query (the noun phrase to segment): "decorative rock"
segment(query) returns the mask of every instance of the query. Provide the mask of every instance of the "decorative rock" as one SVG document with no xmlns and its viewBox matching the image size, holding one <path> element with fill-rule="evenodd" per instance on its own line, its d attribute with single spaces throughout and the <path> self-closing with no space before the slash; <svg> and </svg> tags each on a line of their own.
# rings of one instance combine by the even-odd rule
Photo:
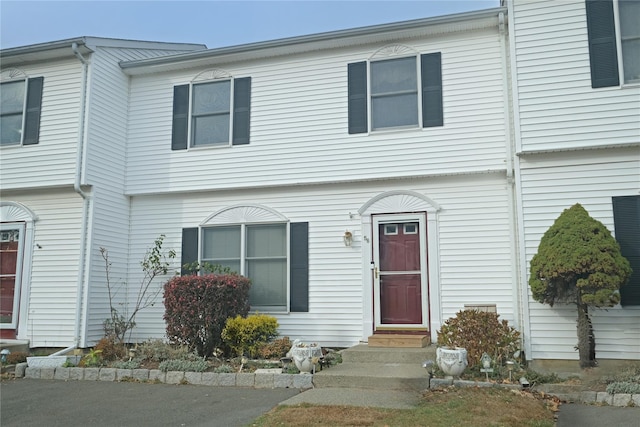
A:
<svg viewBox="0 0 640 427">
<path fill-rule="evenodd" d="M 25 376 L 26 378 L 35 379 L 40 379 L 41 373 L 41 368 L 37 368 L 27 367 L 25 372 Z"/>
<path fill-rule="evenodd" d="M 634 406 L 639 407 L 640 405 L 640 394 L 633 394 L 631 397 L 632 403 L 633 401 Z"/>
<path fill-rule="evenodd" d="M 132 376 L 135 380 L 142 381 L 148 381 L 149 379 L 149 370 L 147 369 L 133 369 L 132 372 Z"/>
<path fill-rule="evenodd" d="M 621 393 L 617 393 L 613 395 L 612 404 L 619 407 L 629 406 L 632 400 L 632 396 L 631 394 Z"/>
<path fill-rule="evenodd" d="M 481 382 L 462 380 L 453 380 L 453 385 L 457 387 L 490 387 L 494 386 L 494 384 L 489 382 Z"/>
<path fill-rule="evenodd" d="M 274 381 L 273 387 L 278 388 L 292 388 L 293 386 L 293 375 L 287 374 L 274 374 L 273 383 Z"/>
<path fill-rule="evenodd" d="M 53 368 L 60 367 L 65 364 L 67 360 L 67 356 L 32 356 L 27 358 L 27 362 L 29 367 L 42 368 Z"/>
<path fill-rule="evenodd" d="M 239 373 L 237 374 L 236 375 L 236 386 L 241 387 L 253 387 L 255 384 L 256 379 L 256 375 L 252 373 Z"/>
<path fill-rule="evenodd" d="M 154 381 L 165 383 L 166 381 L 166 373 L 156 369 L 153 369 L 149 371 L 149 381 L 156 382 Z"/>
<path fill-rule="evenodd" d="M 56 368 L 41 368 L 40 371 L 40 379 L 45 379 L 50 380 L 54 379 L 55 369 Z"/>
<path fill-rule="evenodd" d="M 68 380 L 70 377 L 70 368 L 60 367 L 55 369 L 54 378 L 54 379 L 59 380 Z"/>
<path fill-rule="evenodd" d="M 202 385 L 213 386 L 218 386 L 219 384 L 219 375 L 218 373 L 208 372 L 204 372 L 201 377 L 201 381 Z"/>
<path fill-rule="evenodd" d="M 434 389 L 441 388 L 445 388 L 450 386 L 453 385 L 453 379 L 449 379 L 431 378 L 430 381 L 430 388 Z"/>
<path fill-rule="evenodd" d="M 99 374 L 98 379 L 101 381 L 115 381 L 116 377 L 116 369 L 114 368 L 101 368 Z"/>
<path fill-rule="evenodd" d="M 236 384 L 236 374 L 234 373 L 220 373 L 219 376 L 219 381 L 218 385 L 221 386 L 235 386 Z"/>
<path fill-rule="evenodd" d="M 25 376 L 25 371 L 28 365 L 26 362 L 22 362 L 17 364 L 14 371 L 14 374 L 16 378 L 21 378 Z"/>
<path fill-rule="evenodd" d="M 85 368 L 84 371 L 84 380 L 93 381 L 97 381 L 99 378 L 99 373 L 100 369 L 98 368 Z"/>
<path fill-rule="evenodd" d="M 304 389 L 313 388 L 313 381 L 312 383 L 313 376 L 308 374 L 297 374 L 293 375 L 293 387 L 295 388 Z"/>
<path fill-rule="evenodd" d="M 202 373 L 200 372 L 185 372 L 184 375 L 184 380 L 186 380 L 189 384 L 200 385 L 202 384 Z"/>
<path fill-rule="evenodd" d="M 613 396 L 610 394 L 606 392 L 597 392 L 596 401 L 598 403 L 605 403 L 611 405 L 613 401 Z"/>
<path fill-rule="evenodd" d="M 273 388 L 274 386 L 274 380 L 275 374 L 257 374 L 255 377 L 255 387 L 258 388 Z"/>
<path fill-rule="evenodd" d="M 184 377 L 184 372 L 182 371 L 170 371 L 166 373 L 166 383 L 169 384 L 179 384 L 183 381 Z"/>
<path fill-rule="evenodd" d="M 72 380 L 83 380 L 84 376 L 84 373 L 85 369 L 83 368 L 79 368 L 75 367 L 73 368 L 69 368 L 69 379 Z"/>
<path fill-rule="evenodd" d="M 132 378 L 133 376 L 133 370 L 131 369 L 116 369 L 116 379 L 117 381 L 121 381 L 126 378 Z"/>
<path fill-rule="evenodd" d="M 581 399 L 583 403 L 595 403 L 596 401 L 597 396 L 597 392 L 593 391 L 583 391 L 581 395 Z"/>
</svg>

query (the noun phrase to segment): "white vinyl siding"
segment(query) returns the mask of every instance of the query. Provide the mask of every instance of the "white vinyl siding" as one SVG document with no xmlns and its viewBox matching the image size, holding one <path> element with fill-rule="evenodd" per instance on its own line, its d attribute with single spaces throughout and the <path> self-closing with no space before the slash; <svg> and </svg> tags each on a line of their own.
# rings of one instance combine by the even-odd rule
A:
<svg viewBox="0 0 640 427">
<path fill-rule="evenodd" d="M 26 326 L 28 330 L 20 333 L 30 341 L 30 347 L 66 347 L 74 344 L 74 336 L 77 307 L 78 263 L 80 256 L 80 236 L 82 220 L 82 199 L 72 191 L 50 190 L 46 192 L 36 192 L 2 193 L 3 200 L 18 202 L 29 208 L 37 217 L 34 227 L 34 241 L 30 289 L 27 313 L 20 313 L 20 316 L 27 316 Z"/>
<path fill-rule="evenodd" d="M 595 218 L 602 222 L 614 234 L 612 196 L 634 195 L 640 193 L 640 148 L 629 148 L 610 152 L 596 151 L 573 152 L 555 156 L 534 156 L 522 163 L 522 197 L 527 268 L 531 259 L 536 252 L 542 236 L 564 209 L 578 202 Z M 531 345 L 534 359 L 563 359 L 578 360 L 578 353 L 573 349 L 577 342 L 575 305 L 557 305 L 552 308 L 535 302 L 530 298 Z M 638 359 L 640 355 L 640 307 L 623 307 L 618 306 L 604 310 L 591 309 L 591 313 L 596 340 L 596 357 L 604 359 Z"/>
<path fill-rule="evenodd" d="M 587 27 L 584 0 L 544 1 L 525 1 L 515 1 L 513 14 L 510 18 L 510 30 L 515 32 L 515 57 L 518 81 L 516 90 L 519 106 L 521 137 L 520 151 L 566 150 L 611 145 L 636 144 L 640 141 L 640 87 L 592 89 L 591 83 Z"/>
<path fill-rule="evenodd" d="M 17 67 L 29 77 L 44 77 L 39 144 L 29 146 L 15 145 L 1 146 L 0 151 L 2 162 L 0 170 L 0 181 L 4 190 L 72 185 L 75 175 L 76 149 L 78 138 L 78 132 L 80 101 L 79 103 L 82 69 L 78 60 L 70 59 L 41 64 L 28 64 Z"/>
<path fill-rule="evenodd" d="M 323 345 L 346 347 L 358 343 L 363 337 L 363 279 L 362 275 L 364 235 L 370 236 L 371 230 L 361 230 L 361 218 L 348 212 L 356 213 L 361 206 L 380 193 L 399 189 L 416 191 L 429 197 L 444 208 L 438 216 L 443 319 L 452 317 L 467 304 L 496 304 L 500 317 L 513 322 L 515 317 L 514 272 L 511 266 L 512 238 L 509 229 L 507 188 L 502 174 L 487 174 L 466 176 L 351 184 L 337 184 L 249 191 L 185 193 L 180 195 L 135 196 L 132 200 L 132 238 L 130 262 L 132 284 L 139 279 L 138 263 L 146 243 L 159 233 L 167 234 L 166 247 L 181 250 L 181 228 L 197 225 L 217 210 L 250 202 L 273 209 L 294 222 L 309 221 L 309 313 L 275 314 L 280 325 L 279 331 L 281 335 L 319 342 Z M 134 337 L 144 339 L 150 336 L 161 337 L 164 333 L 163 310 L 161 304 L 140 313 Z M 343 235 L 346 228 L 353 232 L 354 240 L 351 247 L 344 246 Z M 171 268 L 178 271 L 180 254 Z"/>
<path fill-rule="evenodd" d="M 250 187 L 377 179 L 431 174 L 504 170 L 505 134 L 499 36 L 496 29 L 423 40 L 402 41 L 420 52 L 442 52 L 443 95 L 445 127 L 377 131 L 375 135 L 349 135 L 347 121 L 347 63 L 368 60 L 381 45 L 375 45 L 234 64 L 224 64 L 224 70 L 232 75 L 251 76 L 251 145 L 225 150 L 171 151 L 172 99 L 174 86 L 192 80 L 202 69 L 197 69 L 131 77 L 127 194 L 137 194 L 246 188 Z"/>
</svg>

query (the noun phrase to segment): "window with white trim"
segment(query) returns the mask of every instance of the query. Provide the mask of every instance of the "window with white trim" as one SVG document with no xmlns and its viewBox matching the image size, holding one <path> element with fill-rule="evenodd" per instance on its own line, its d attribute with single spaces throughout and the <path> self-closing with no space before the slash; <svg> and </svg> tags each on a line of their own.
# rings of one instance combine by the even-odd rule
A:
<svg viewBox="0 0 640 427">
<path fill-rule="evenodd" d="M 15 145 L 28 145 L 37 144 L 39 140 L 39 134 L 43 81 L 43 77 L 31 78 L 22 78 L 13 80 L 3 81 L 0 86 L 0 146 Z M 10 75 L 12 70 L 6 73 Z"/>
<path fill-rule="evenodd" d="M 241 145 L 249 144 L 251 78 L 217 77 L 203 80 L 199 78 L 190 83 L 174 87 L 172 138 L 172 150 L 185 150 L 189 147 L 195 147 Z"/>
<path fill-rule="evenodd" d="M 439 127 L 443 125 L 442 69 L 440 52 L 421 54 L 408 47 L 400 46 L 388 46 L 378 51 L 369 60 L 348 64 L 348 134 L 356 134 L 385 129 L 419 128 Z"/>
<path fill-rule="evenodd" d="M 585 0 L 585 5 L 592 88 L 619 86 L 621 82 L 628 84 L 635 84 L 640 83 L 640 0 Z"/>
<path fill-rule="evenodd" d="M 622 61 L 622 75 L 624 83 L 640 83 L 640 0 L 618 0 L 618 28 Z"/>
</svg>

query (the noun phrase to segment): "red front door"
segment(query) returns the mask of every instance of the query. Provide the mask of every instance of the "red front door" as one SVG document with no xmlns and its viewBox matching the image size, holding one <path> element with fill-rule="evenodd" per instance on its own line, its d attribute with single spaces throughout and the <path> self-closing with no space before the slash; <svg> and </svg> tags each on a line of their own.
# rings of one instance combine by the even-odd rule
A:
<svg viewBox="0 0 640 427">
<path fill-rule="evenodd" d="M 424 215 L 406 215 L 398 216 L 387 215 L 374 218 L 377 239 L 374 251 L 375 260 L 374 277 L 377 306 L 377 326 L 381 328 L 391 326 L 426 327 L 426 262 L 424 236 Z"/>
<path fill-rule="evenodd" d="M 16 289 L 18 267 L 21 263 L 20 254 L 20 242 L 21 228 L 12 229 L 4 226 L 0 233 L 0 338 L 11 339 L 16 338 L 17 314 L 19 289 Z"/>
</svg>

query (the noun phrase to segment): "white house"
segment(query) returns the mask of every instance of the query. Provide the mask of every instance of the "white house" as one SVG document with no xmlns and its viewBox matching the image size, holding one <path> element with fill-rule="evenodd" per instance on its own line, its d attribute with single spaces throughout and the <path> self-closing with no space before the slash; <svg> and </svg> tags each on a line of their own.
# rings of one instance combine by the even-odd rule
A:
<svg viewBox="0 0 640 427">
<path fill-rule="evenodd" d="M 510 63 L 513 73 L 512 84 L 516 154 L 515 158 L 520 229 L 521 290 L 525 304 L 523 329 L 527 352 L 532 359 L 576 359 L 576 307 L 572 306 L 550 308 L 533 301 L 528 294 L 528 263 L 536 252 L 541 237 L 563 210 L 578 202 L 595 218 L 604 223 L 615 235 L 635 272 L 629 283 L 621 289 L 622 304 L 610 309 L 591 311 L 596 341 L 596 357 L 600 359 L 640 359 L 640 1 L 599 1 L 570 0 L 556 1 L 516 1 L 508 2 L 510 29 Z"/>
<path fill-rule="evenodd" d="M 195 261 L 226 265 L 252 278 L 251 308 L 278 317 L 281 334 L 343 348 L 384 335 L 409 334 L 433 340 L 443 321 L 469 305 L 495 311 L 523 333 L 526 358 L 575 359 L 575 318 L 570 309 L 544 307 L 530 300 L 527 283 L 528 264 L 542 235 L 561 211 L 578 201 L 613 230 L 614 208 L 619 196 L 639 197 L 638 87 L 631 80 L 605 88 L 592 88 L 584 1 L 539 3 L 516 1 L 500 8 L 216 49 L 193 45 L 172 45 L 136 42 L 125 50 L 88 45 L 89 68 L 99 62 L 102 50 L 122 55 L 104 63 L 104 73 L 87 73 L 66 42 L 66 61 L 78 74 L 60 87 L 61 94 L 47 96 L 49 77 L 44 78 L 40 144 L 31 147 L 26 140 L 2 147 L 2 231 L 18 229 L 19 255 L 15 279 L 20 291 L 13 317 L 18 338 L 29 339 L 32 346 L 92 346 L 102 335 L 102 321 L 110 314 L 100 247 L 109 248 L 114 276 L 128 283 L 132 293 L 141 279 L 140 261 L 156 237 L 166 235 L 164 245 L 179 252 L 173 268 Z M 612 337 L 598 340 L 598 357 L 638 359 L 638 306 L 626 305 L 596 315 L 596 334 Z M 52 64 L 44 46 L 2 50 L 3 91 L 8 66 L 34 78 Z M 164 336 L 163 307 L 160 303 L 139 313 L 133 339 Z M 76 101 L 68 103 L 73 114 L 61 115 L 64 94 Z M 72 133 L 66 140 L 62 135 L 64 119 Z M 25 166 L 38 164 L 37 173 L 25 173 Z M 35 58 L 23 65 L 20 58 L 28 54 Z M 15 168 L 5 168 L 10 155 Z"/>
<path fill-rule="evenodd" d="M 103 245 L 112 249 L 116 277 L 124 277 L 127 268 L 129 201 L 124 192 L 126 133 L 129 80 L 119 67 L 118 62 L 206 48 L 202 45 L 144 42 L 86 37 L 2 50 L 0 54 L 2 97 L 0 155 L 0 202 L 2 275 L 0 337 L 29 340 L 32 347 L 64 347 L 75 344 L 85 347 L 94 343 L 102 321 L 108 313 L 96 311 L 94 293 L 105 287 L 101 279 L 94 279 L 101 260 L 96 248 Z M 87 329 L 92 330 L 93 336 L 87 341 Z"/>
</svg>

